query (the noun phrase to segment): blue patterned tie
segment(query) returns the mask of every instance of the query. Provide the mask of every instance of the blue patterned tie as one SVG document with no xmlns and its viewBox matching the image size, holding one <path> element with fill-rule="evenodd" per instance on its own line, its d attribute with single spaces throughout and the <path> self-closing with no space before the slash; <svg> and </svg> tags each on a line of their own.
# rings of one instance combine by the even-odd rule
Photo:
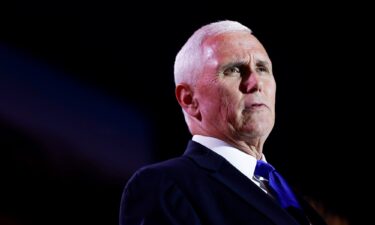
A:
<svg viewBox="0 0 375 225">
<path fill-rule="evenodd" d="M 254 175 L 263 177 L 264 178 L 268 180 L 269 186 L 271 190 L 271 192 L 275 197 L 282 207 L 286 209 L 290 207 L 294 207 L 300 209 L 302 209 L 291 189 L 288 185 L 284 178 L 277 172 L 273 166 L 261 160 L 258 160 L 257 163 Z"/>
</svg>

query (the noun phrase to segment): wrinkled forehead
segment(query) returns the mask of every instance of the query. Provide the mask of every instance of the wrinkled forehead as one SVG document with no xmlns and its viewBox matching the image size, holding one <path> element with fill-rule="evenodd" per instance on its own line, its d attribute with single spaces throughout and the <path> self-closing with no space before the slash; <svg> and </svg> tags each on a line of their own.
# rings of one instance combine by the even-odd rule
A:
<svg viewBox="0 0 375 225">
<path fill-rule="evenodd" d="M 242 31 L 232 32 L 224 33 L 214 36 L 207 38 L 203 43 L 203 60 L 207 61 L 214 60 L 244 60 L 252 58 L 263 61 L 268 61 L 271 63 L 267 53 L 265 49 L 258 39 L 250 33 Z"/>
</svg>

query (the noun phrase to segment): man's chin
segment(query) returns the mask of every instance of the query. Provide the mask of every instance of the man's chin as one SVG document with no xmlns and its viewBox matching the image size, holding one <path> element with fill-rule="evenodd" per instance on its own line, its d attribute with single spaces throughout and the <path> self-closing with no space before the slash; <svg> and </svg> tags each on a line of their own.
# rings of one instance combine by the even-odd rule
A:
<svg viewBox="0 0 375 225">
<path fill-rule="evenodd" d="M 272 126 L 267 126 L 267 128 L 263 126 L 261 127 L 256 127 L 252 126 L 250 127 L 246 127 L 244 128 L 240 131 L 241 135 L 247 138 L 267 138 L 270 133 L 272 129 Z"/>
</svg>

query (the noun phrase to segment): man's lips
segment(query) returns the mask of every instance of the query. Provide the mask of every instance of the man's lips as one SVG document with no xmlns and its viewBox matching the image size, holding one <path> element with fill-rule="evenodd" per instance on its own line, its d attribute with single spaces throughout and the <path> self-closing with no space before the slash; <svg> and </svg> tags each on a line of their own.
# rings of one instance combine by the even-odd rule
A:
<svg viewBox="0 0 375 225">
<path fill-rule="evenodd" d="M 250 105 L 250 107 L 254 107 L 267 106 L 265 104 L 261 103 L 254 103 Z"/>
<path fill-rule="evenodd" d="M 262 103 L 253 103 L 245 107 L 245 110 L 260 110 L 266 108 L 268 108 L 266 104 Z"/>
</svg>

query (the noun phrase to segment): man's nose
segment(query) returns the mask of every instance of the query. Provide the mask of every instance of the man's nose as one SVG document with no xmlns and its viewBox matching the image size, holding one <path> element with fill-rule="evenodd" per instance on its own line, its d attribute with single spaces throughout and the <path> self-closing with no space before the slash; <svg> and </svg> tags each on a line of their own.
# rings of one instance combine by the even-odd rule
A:
<svg viewBox="0 0 375 225">
<path fill-rule="evenodd" d="M 263 82 L 260 76 L 257 72 L 252 72 L 246 77 L 245 75 L 243 78 L 242 83 L 241 81 L 240 91 L 244 93 L 253 93 L 258 91 L 260 92 L 262 91 L 263 83 Z"/>
</svg>

